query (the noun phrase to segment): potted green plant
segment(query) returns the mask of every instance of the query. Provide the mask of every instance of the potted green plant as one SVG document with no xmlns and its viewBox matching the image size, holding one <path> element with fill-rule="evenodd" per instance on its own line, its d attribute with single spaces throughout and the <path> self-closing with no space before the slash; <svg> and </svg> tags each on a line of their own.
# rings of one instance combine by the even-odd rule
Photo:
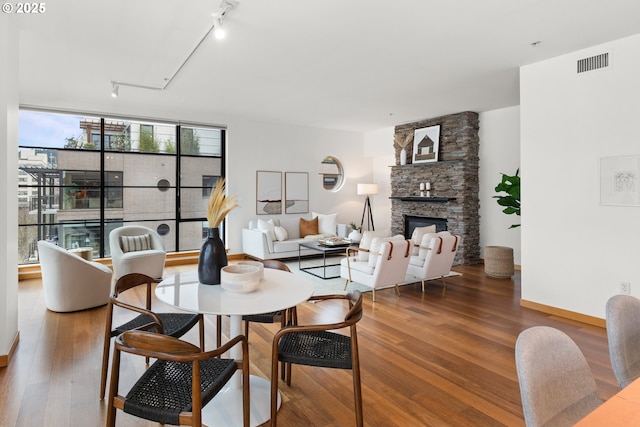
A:
<svg viewBox="0 0 640 427">
<path fill-rule="evenodd" d="M 520 186 L 519 167 L 513 176 L 502 173 L 502 178 L 500 183 L 495 187 L 495 191 L 499 194 L 494 197 L 499 205 L 504 207 L 503 212 L 508 215 L 513 214 L 520 216 L 521 212 L 520 195 Z M 515 228 L 520 226 L 522 224 L 513 224 L 508 228 Z"/>
<path fill-rule="evenodd" d="M 351 222 L 350 225 L 352 231 L 349 233 L 348 238 L 352 243 L 359 243 L 362 237 L 361 231 L 361 227 L 357 225 L 353 222 Z"/>
</svg>

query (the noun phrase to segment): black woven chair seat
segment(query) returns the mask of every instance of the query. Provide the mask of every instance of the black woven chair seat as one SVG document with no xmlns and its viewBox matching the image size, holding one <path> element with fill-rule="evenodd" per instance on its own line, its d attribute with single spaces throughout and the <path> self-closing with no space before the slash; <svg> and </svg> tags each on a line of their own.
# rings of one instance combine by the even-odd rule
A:
<svg viewBox="0 0 640 427">
<path fill-rule="evenodd" d="M 266 313 L 247 315 L 243 315 L 242 320 L 251 322 L 264 323 L 273 323 L 275 319 L 282 315 L 281 311 L 275 311 L 273 312 Z"/>
<path fill-rule="evenodd" d="M 295 332 L 289 333 L 283 336 L 278 345 L 279 354 L 278 359 L 283 362 L 315 366 L 345 369 L 352 369 L 351 337 L 327 331 L 312 331 L 310 332 Z"/>
<path fill-rule="evenodd" d="M 149 368 L 127 394 L 124 406 L 124 412 L 153 421 L 165 424 L 179 425 L 179 415 L 181 411 L 191 412 L 192 363 L 186 362 L 173 362 L 158 360 Z M 233 359 L 215 359 L 201 361 L 202 405 L 206 405 L 220 390 L 231 377 L 237 369 L 237 365 Z"/>
<path fill-rule="evenodd" d="M 199 322 L 199 314 L 179 313 L 157 313 L 157 314 L 161 321 L 164 329 L 163 334 L 178 338 L 183 335 Z M 139 315 L 130 321 L 117 327 L 112 334 L 113 337 L 127 331 L 132 330 L 154 321 L 149 315 Z"/>
</svg>

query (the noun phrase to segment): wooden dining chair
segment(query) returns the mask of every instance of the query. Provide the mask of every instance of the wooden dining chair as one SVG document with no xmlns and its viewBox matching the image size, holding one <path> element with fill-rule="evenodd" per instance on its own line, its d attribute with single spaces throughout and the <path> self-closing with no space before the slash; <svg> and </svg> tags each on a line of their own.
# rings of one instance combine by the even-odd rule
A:
<svg viewBox="0 0 640 427">
<path fill-rule="evenodd" d="M 151 310 L 152 292 L 152 285 L 160 280 L 143 274 L 135 273 L 130 273 L 119 278 L 115 283 L 113 292 L 108 304 L 107 315 L 105 326 L 100 393 L 100 399 L 104 398 L 106 386 L 111 339 L 115 336 L 119 335 L 126 331 L 152 329 L 161 334 L 179 338 L 199 323 L 200 348 L 204 350 L 205 341 L 204 326 L 204 318 L 202 314 L 186 313 L 156 313 Z M 126 303 L 118 299 L 123 292 L 140 286 L 146 286 L 145 293 L 145 306 L 141 307 Z M 114 307 L 126 310 L 134 314 L 134 318 L 119 326 L 113 327 Z"/>
<path fill-rule="evenodd" d="M 349 308 L 342 322 L 327 324 L 287 325 L 274 335 L 272 349 L 271 396 L 271 426 L 277 426 L 278 372 L 279 361 L 285 365 L 282 369 L 286 369 L 285 380 L 287 385 L 291 386 L 291 364 L 297 364 L 311 366 L 344 369 L 352 370 L 356 426 L 363 427 L 363 416 L 359 358 L 356 324 L 362 317 L 362 293 L 356 290 L 345 294 L 312 296 L 308 301 L 347 300 Z M 332 331 L 349 328 L 349 335 L 340 334 Z"/>
<path fill-rule="evenodd" d="M 131 415 L 164 424 L 202 426 L 202 409 L 229 381 L 238 369 L 242 369 L 242 390 L 243 426 L 248 427 L 250 422 L 249 357 L 246 337 L 239 335 L 215 350 L 203 351 L 194 345 L 176 338 L 149 332 L 136 330 L 123 333 L 116 338 L 113 357 L 107 416 L 107 426 L 115 427 L 116 413 L 118 409 Z M 142 375 L 125 396 L 118 394 L 122 352 L 158 359 Z M 237 344 L 242 346 L 242 360 L 220 358 L 223 354 Z"/>
</svg>

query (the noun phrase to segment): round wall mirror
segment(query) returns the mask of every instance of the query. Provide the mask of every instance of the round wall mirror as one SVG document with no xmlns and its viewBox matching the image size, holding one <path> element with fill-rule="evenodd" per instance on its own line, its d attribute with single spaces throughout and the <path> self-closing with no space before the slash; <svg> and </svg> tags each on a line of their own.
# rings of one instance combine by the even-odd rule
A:
<svg viewBox="0 0 640 427">
<path fill-rule="evenodd" d="M 340 190 L 344 183 L 344 170 L 341 162 L 335 156 L 327 156 L 321 161 L 322 167 L 322 184 L 324 189 L 330 191 L 335 192 Z"/>
</svg>

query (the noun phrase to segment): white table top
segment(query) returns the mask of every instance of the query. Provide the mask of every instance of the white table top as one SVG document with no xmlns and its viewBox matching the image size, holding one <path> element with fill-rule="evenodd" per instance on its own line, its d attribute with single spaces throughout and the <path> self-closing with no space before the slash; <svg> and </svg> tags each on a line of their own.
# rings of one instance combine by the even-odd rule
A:
<svg viewBox="0 0 640 427">
<path fill-rule="evenodd" d="M 162 301 L 187 312 L 220 315 L 242 315 L 263 313 L 286 309 L 307 300 L 313 294 L 314 288 L 313 283 L 308 279 L 292 273 L 279 270 L 264 268 L 264 278 L 256 291 L 249 293 L 235 293 L 224 290 L 218 285 L 201 285 L 198 280 L 197 271 L 182 272 L 166 278 L 156 287 L 155 295 Z"/>
</svg>

